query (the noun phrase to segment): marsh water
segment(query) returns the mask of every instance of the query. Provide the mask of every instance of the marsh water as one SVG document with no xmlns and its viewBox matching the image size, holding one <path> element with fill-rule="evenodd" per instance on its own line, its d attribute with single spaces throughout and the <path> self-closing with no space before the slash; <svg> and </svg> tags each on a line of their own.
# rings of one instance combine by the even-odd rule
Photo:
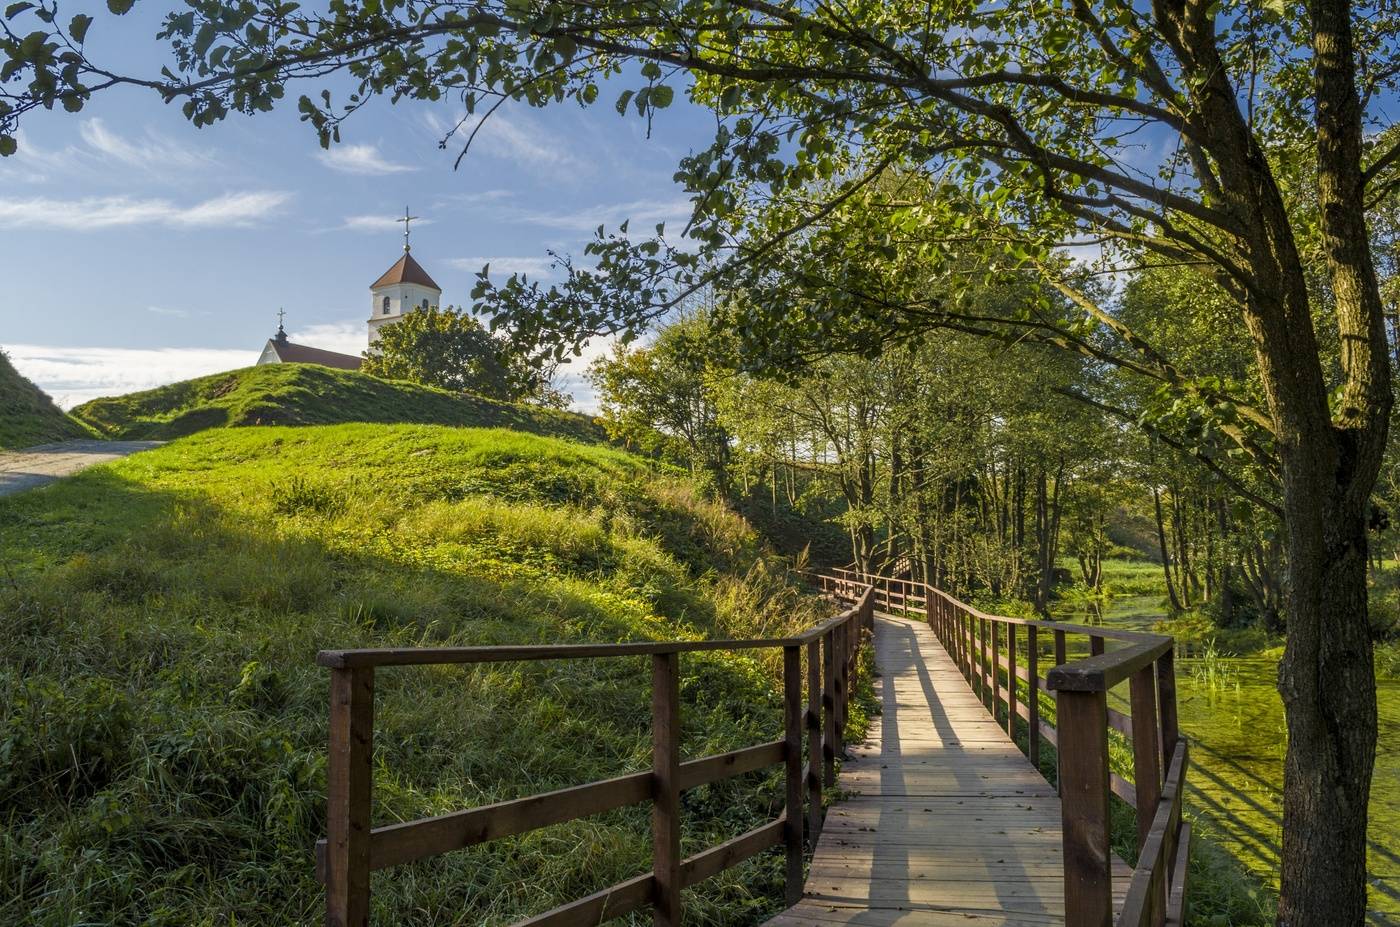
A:
<svg viewBox="0 0 1400 927">
<path fill-rule="evenodd" d="M 1198 831 L 1208 828 L 1214 839 L 1267 882 L 1277 886 L 1280 845 L 1282 774 L 1286 736 L 1281 699 L 1275 687 L 1277 650 L 1260 656 L 1206 658 L 1183 647 L 1177 663 L 1180 726 L 1192 742 L 1188 802 L 1197 819 Z M 1369 842 L 1370 902 L 1373 924 L 1400 925 L 1400 681 L 1380 681 L 1378 691 L 1380 730 L 1370 808 Z M 1148 631 L 1163 617 L 1162 599 L 1156 596 L 1122 596 L 1105 603 L 1065 603 L 1052 611 L 1058 620 Z"/>
</svg>

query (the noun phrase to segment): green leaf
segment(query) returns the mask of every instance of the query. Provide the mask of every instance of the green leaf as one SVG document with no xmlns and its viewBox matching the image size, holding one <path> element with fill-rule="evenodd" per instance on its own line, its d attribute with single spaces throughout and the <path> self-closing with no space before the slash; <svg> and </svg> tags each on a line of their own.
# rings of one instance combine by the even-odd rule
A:
<svg viewBox="0 0 1400 927">
<path fill-rule="evenodd" d="M 624 91 L 619 97 L 615 105 L 616 111 L 621 115 L 626 115 L 628 105 L 635 92 L 629 89 Z"/>
<path fill-rule="evenodd" d="M 73 17 L 69 25 L 69 31 L 70 35 L 75 42 L 82 44 L 85 40 L 86 35 L 93 20 L 91 16 L 84 14 L 78 14 Z"/>
<path fill-rule="evenodd" d="M 8 135 L 0 135 L 0 157 L 8 157 L 14 155 L 17 150 L 17 140 L 14 136 Z"/>
<path fill-rule="evenodd" d="M 6 8 L 5 15 L 5 19 L 11 19 L 23 12 L 28 10 L 34 8 L 35 4 L 30 2 L 16 2 Z"/>
<path fill-rule="evenodd" d="M 108 0 L 107 4 L 109 11 L 116 15 L 123 15 L 130 11 L 134 5 L 135 0 Z"/>
<path fill-rule="evenodd" d="M 666 85 L 659 85 L 651 89 L 650 97 L 650 101 L 653 106 L 658 109 L 668 107 L 674 99 L 674 89 Z"/>
</svg>

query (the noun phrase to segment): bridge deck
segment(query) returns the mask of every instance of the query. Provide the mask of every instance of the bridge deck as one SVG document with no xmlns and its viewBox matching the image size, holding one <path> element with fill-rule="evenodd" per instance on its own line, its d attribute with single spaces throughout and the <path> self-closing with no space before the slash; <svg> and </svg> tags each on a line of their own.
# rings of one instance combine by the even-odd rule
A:
<svg viewBox="0 0 1400 927">
<path fill-rule="evenodd" d="M 876 621 L 877 693 L 883 708 L 864 744 L 852 746 L 838 783 L 847 797 L 830 806 L 807 879 L 803 901 L 769 922 L 774 927 L 809 925 L 963 925 L 967 927 L 1063 924 L 1063 885 L 1060 806 L 1057 795 L 986 712 L 926 623 L 880 614 Z M 1115 857 L 1113 878 L 1116 908 L 1121 906 L 1132 871 Z"/>
</svg>

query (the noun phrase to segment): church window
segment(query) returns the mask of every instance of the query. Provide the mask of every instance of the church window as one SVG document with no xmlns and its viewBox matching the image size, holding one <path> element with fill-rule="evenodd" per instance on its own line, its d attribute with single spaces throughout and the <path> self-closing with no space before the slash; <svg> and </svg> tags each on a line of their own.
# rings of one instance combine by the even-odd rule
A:
<svg viewBox="0 0 1400 927">
<path fill-rule="evenodd" d="M 429 300 L 425 297 L 422 301 L 421 307 L 424 309 L 429 309 Z"/>
<path fill-rule="evenodd" d="M 388 315 L 390 312 L 391 301 L 390 297 L 387 296 L 383 298 L 382 305 L 383 314 Z"/>
</svg>

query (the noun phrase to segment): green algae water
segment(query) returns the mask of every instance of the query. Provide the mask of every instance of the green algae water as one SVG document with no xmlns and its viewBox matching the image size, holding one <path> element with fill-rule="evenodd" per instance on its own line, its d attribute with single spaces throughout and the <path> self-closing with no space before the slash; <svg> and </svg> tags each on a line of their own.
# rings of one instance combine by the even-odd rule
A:
<svg viewBox="0 0 1400 927">
<path fill-rule="evenodd" d="M 1286 733 L 1281 700 L 1275 686 L 1278 648 L 1246 656 L 1225 656 L 1182 647 L 1177 660 L 1179 724 L 1191 743 L 1191 766 L 1188 776 L 1188 804 L 1198 823 L 1208 829 L 1214 840 L 1267 883 L 1277 888 L 1279 871 L 1283 765 Z M 1378 681 L 1379 736 L 1370 807 L 1369 858 L 1371 923 L 1400 926 L 1400 680 Z M 1161 596 L 1131 594 L 1100 602 L 1065 602 L 1051 609 L 1056 620 L 1146 631 L 1165 616 Z"/>
</svg>

